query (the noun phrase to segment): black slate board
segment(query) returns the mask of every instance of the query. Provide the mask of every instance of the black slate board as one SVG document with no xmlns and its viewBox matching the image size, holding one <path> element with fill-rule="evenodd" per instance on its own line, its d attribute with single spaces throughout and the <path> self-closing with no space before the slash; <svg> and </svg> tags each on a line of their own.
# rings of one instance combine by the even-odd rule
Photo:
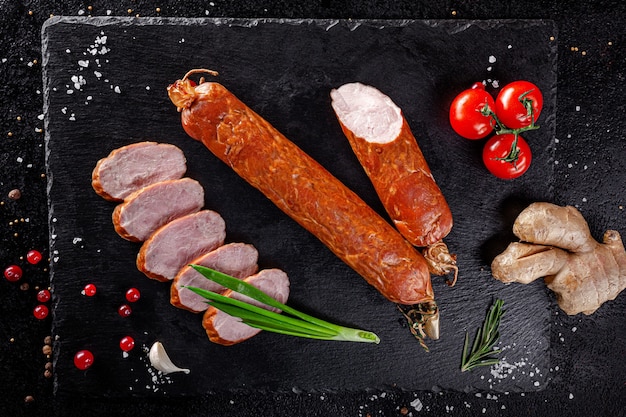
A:
<svg viewBox="0 0 626 417">
<path fill-rule="evenodd" d="M 108 396 L 196 395 L 225 390 L 360 390 L 375 388 L 529 391 L 542 389 L 548 382 L 551 297 L 541 282 L 526 286 L 504 286 L 490 277 L 489 261 L 511 238 L 509 231 L 514 215 L 531 200 L 551 200 L 553 193 L 553 148 L 555 128 L 556 58 L 555 28 L 551 21 L 350 21 L 115 18 L 78 18 L 54 17 L 43 27 L 46 145 L 49 186 L 50 247 L 52 266 L 55 391 L 57 395 Z M 430 341 L 431 353 L 424 353 L 410 334 L 396 309 L 317 241 L 183 132 L 179 117 L 166 95 L 165 87 L 196 66 L 220 71 L 219 81 L 331 171 L 382 214 L 382 208 L 340 130 L 329 104 L 329 90 L 346 82 L 359 81 L 379 87 L 402 108 L 453 211 L 456 226 L 445 241 L 457 255 L 461 274 L 454 289 L 435 278 L 434 287 L 442 318 L 440 341 Z M 169 306 L 169 285 L 147 279 L 134 268 L 139 245 L 121 240 L 112 229 L 111 213 L 115 205 L 98 198 L 90 187 L 90 174 L 96 162 L 117 147 L 143 140 L 165 141 L 182 147 L 188 159 L 188 176 L 199 180 L 206 189 L 206 207 L 221 212 L 227 223 L 227 240 L 248 242 L 259 248 L 261 267 L 281 267 L 292 277 L 291 305 L 341 323 L 373 330 L 383 339 L 380 345 L 319 342 L 262 334 L 242 344 L 227 348 L 209 343 L 196 315 Z M 447 109 L 454 95 L 478 80 L 503 83 L 522 78 L 534 81 L 545 94 L 540 130 L 527 135 L 535 154 L 530 172 L 515 181 L 501 181 L 487 174 L 480 160 L 481 143 L 457 138 L 447 124 Z M 502 366 L 461 373 L 458 369 L 465 330 L 472 334 L 482 321 L 486 310 L 495 297 L 504 298 L 507 311 L 501 326 Z M 158 375 L 150 367 L 143 349 L 158 340 L 163 343 L 175 363 L 191 369 L 191 374 Z M 116 311 L 130 286 L 137 286 L 143 295 L 128 318 L 120 318 Z M 71 364 L 75 351 L 86 348 L 95 352 L 95 365 L 84 373 Z M 133 336 L 139 346 L 124 358 L 117 341 L 125 335 Z M 83 297 L 80 290 L 90 281 L 100 289 L 94 298 Z"/>
</svg>

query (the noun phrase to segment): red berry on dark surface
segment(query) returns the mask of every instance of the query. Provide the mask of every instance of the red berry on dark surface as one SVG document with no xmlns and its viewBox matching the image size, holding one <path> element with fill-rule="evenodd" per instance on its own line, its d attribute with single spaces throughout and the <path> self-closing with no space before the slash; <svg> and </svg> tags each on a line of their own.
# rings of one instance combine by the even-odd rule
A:
<svg viewBox="0 0 626 417">
<path fill-rule="evenodd" d="M 22 269 L 17 265 L 9 265 L 4 271 L 4 275 L 5 277 L 8 281 L 15 282 L 20 280 L 22 276 Z"/>
<path fill-rule="evenodd" d="M 118 309 L 118 314 L 122 317 L 127 317 L 131 315 L 132 311 L 131 307 L 125 304 L 122 304 Z"/>
<path fill-rule="evenodd" d="M 135 302 L 139 300 L 140 298 L 140 291 L 136 288 L 130 288 L 126 293 L 125 295 L 126 299 L 130 302 Z"/>
<path fill-rule="evenodd" d="M 31 264 L 35 264 L 39 263 L 42 259 L 43 257 L 41 253 L 39 251 L 35 250 L 31 250 L 27 253 L 26 258 L 26 260 Z"/>
<path fill-rule="evenodd" d="M 40 290 L 37 294 L 37 300 L 40 302 L 44 303 L 49 301 L 51 297 L 50 291 L 46 289 L 42 289 L 44 290 Z"/>
<path fill-rule="evenodd" d="M 40 304 L 35 307 L 33 311 L 33 315 L 38 319 L 41 320 L 45 319 L 48 315 L 49 311 L 48 307 L 42 304 Z"/>
<path fill-rule="evenodd" d="M 86 284 L 82 292 L 83 295 L 91 297 L 95 295 L 97 291 L 96 286 L 93 284 Z"/>
<path fill-rule="evenodd" d="M 120 347 L 122 351 L 127 352 L 131 351 L 134 347 L 135 346 L 135 342 L 133 338 L 129 336 L 124 336 L 120 341 Z"/>
<path fill-rule="evenodd" d="M 77 368 L 81 370 L 85 370 L 92 366 L 94 361 L 94 357 L 92 353 L 88 350 L 80 350 L 75 354 L 74 359 L 74 363 Z"/>
</svg>

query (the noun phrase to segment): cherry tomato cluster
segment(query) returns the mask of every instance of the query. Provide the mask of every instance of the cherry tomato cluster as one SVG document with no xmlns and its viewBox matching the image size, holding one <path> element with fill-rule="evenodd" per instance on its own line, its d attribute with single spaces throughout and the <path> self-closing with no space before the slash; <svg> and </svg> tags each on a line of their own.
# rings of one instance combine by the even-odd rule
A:
<svg viewBox="0 0 626 417">
<path fill-rule="evenodd" d="M 538 87 L 529 81 L 519 80 L 506 85 L 500 91 L 495 99 L 485 90 L 485 86 L 479 81 L 456 96 L 451 105 L 449 115 L 450 124 L 455 132 L 465 138 L 473 140 L 484 139 L 495 131 L 496 135 L 488 139 L 483 149 L 483 161 L 487 169 L 498 178 L 507 179 L 517 178 L 527 171 L 532 160 L 532 155 L 529 145 L 520 133 L 539 128 L 535 123 L 541 112 L 543 105 L 543 96 Z"/>
</svg>

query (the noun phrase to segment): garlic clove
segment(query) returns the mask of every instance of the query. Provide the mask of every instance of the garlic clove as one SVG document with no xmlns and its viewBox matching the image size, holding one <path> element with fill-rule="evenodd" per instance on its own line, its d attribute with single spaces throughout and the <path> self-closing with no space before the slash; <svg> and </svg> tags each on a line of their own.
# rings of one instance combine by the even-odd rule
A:
<svg viewBox="0 0 626 417">
<path fill-rule="evenodd" d="M 189 374 L 191 370 L 184 368 L 180 368 L 173 364 L 166 351 L 164 347 L 161 342 L 156 341 L 151 347 L 149 351 L 149 359 L 153 367 L 158 370 L 165 374 L 177 372 L 184 372 L 185 374 Z"/>
</svg>

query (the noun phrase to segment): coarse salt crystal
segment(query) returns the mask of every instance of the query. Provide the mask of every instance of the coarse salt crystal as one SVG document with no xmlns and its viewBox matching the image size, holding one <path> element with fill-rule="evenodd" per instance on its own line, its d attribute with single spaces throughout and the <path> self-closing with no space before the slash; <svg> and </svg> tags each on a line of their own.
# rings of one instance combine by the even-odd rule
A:
<svg viewBox="0 0 626 417">
<path fill-rule="evenodd" d="M 121 90 L 119 86 L 115 86 L 114 90 L 116 94 L 117 93 L 120 94 L 121 92 Z"/>
<path fill-rule="evenodd" d="M 80 60 L 79 59 L 78 64 L 80 67 L 84 67 L 84 68 L 88 67 L 89 63 L 89 60 Z"/>
<path fill-rule="evenodd" d="M 410 403 L 410 404 L 415 410 L 420 411 L 423 409 L 423 404 L 419 398 L 416 398 L 415 400 Z"/>
<path fill-rule="evenodd" d="M 492 55 L 490 56 L 489 57 L 489 63 L 495 63 L 496 61 L 496 57 Z"/>
</svg>

